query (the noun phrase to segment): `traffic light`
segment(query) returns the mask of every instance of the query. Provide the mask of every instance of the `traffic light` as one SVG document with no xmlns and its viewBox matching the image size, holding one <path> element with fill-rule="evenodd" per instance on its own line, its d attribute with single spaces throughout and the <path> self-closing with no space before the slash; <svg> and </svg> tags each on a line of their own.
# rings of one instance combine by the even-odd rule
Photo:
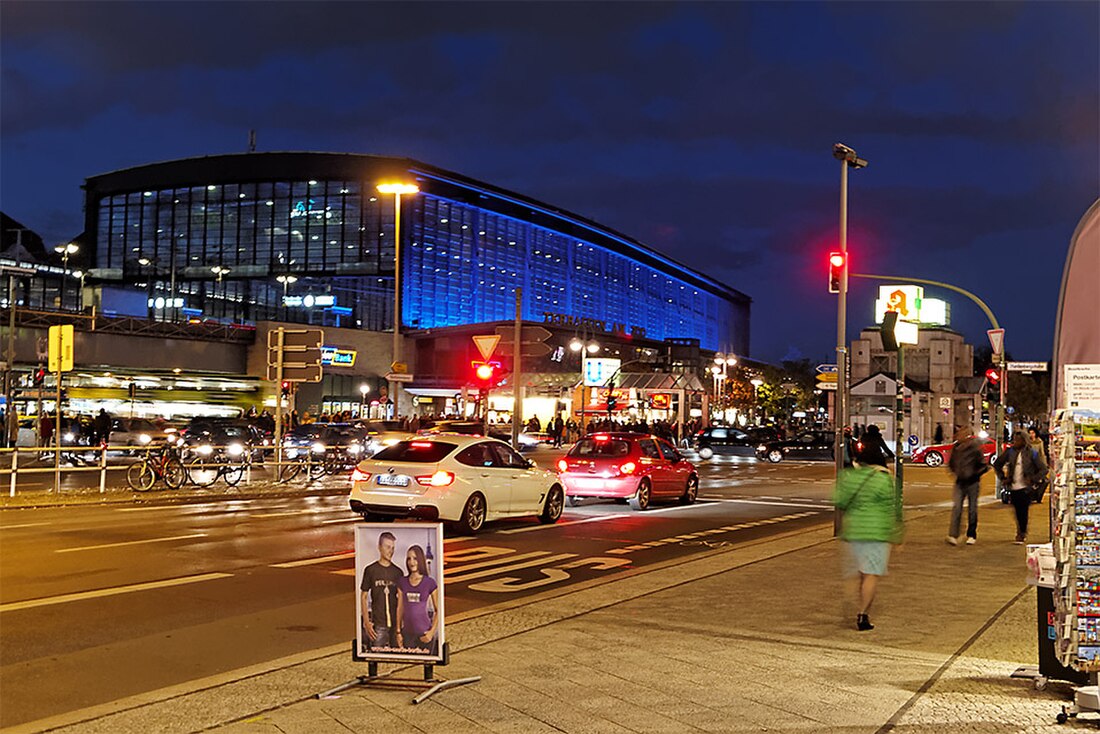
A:
<svg viewBox="0 0 1100 734">
<path fill-rule="evenodd" d="M 32 378 L 33 385 L 36 387 L 42 386 L 47 372 L 45 368 L 40 366 L 34 372 Z"/>
<path fill-rule="evenodd" d="M 617 398 L 614 394 L 610 394 L 607 399 L 607 407 L 609 412 L 614 411 L 617 407 Z"/>
<path fill-rule="evenodd" d="M 282 381 L 281 386 L 281 394 L 283 398 L 289 396 L 291 388 L 291 381 Z"/>
<path fill-rule="evenodd" d="M 987 369 L 985 373 L 986 380 L 991 387 L 998 387 L 1000 382 L 1001 376 L 1000 371 L 996 368 L 990 367 L 992 368 Z"/>
<path fill-rule="evenodd" d="M 474 375 L 479 386 L 483 388 L 488 388 L 493 386 L 496 375 L 496 365 L 484 362 L 473 362 L 474 371 Z"/>
<path fill-rule="evenodd" d="M 841 288 L 842 276 L 846 261 L 846 255 L 840 252 L 830 252 L 828 262 L 829 274 L 828 285 L 830 293 L 840 293 Z"/>
</svg>

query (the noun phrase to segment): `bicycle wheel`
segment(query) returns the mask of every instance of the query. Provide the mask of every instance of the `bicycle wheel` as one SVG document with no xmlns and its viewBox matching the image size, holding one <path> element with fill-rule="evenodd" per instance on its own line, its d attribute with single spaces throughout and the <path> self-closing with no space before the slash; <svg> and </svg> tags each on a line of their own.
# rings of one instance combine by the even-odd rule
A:
<svg viewBox="0 0 1100 734">
<path fill-rule="evenodd" d="M 222 477 L 228 486 L 234 486 L 238 484 L 244 476 L 245 468 L 245 464 L 231 464 L 222 467 Z"/>
<path fill-rule="evenodd" d="M 162 468 L 162 477 L 167 487 L 173 490 L 179 489 L 183 485 L 187 479 L 188 474 L 184 466 L 180 460 L 174 457 L 169 457 L 165 462 Z"/>
<path fill-rule="evenodd" d="M 147 491 L 152 488 L 155 482 L 156 478 L 154 471 L 147 461 L 141 461 L 130 466 L 127 471 L 127 481 L 130 487 L 136 491 Z"/>
<path fill-rule="evenodd" d="M 289 481 L 295 478 L 301 470 L 302 466 L 301 462 L 295 462 L 282 465 L 279 470 L 279 481 Z"/>
<path fill-rule="evenodd" d="M 199 457 L 192 460 L 187 467 L 187 474 L 189 481 L 199 487 L 208 487 L 216 481 L 219 475 L 219 466 L 214 460 L 208 460 L 203 457 Z"/>
<path fill-rule="evenodd" d="M 309 475 L 309 479 L 318 479 L 322 477 L 326 474 L 326 464 L 323 460 L 321 461 L 312 462 L 308 465 Z"/>
</svg>

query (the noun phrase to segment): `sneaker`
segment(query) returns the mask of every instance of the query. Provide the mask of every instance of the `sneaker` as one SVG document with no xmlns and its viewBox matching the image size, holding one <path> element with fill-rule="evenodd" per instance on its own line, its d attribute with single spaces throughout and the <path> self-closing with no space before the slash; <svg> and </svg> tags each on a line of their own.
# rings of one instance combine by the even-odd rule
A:
<svg viewBox="0 0 1100 734">
<path fill-rule="evenodd" d="M 955 546 L 958 545 L 958 538 L 951 536 L 947 536 L 945 540 L 947 544 Z"/>
<path fill-rule="evenodd" d="M 1021 545 L 1025 543 L 1026 538 L 1025 534 L 1018 533 L 1014 541 L 1014 544 Z"/>
<path fill-rule="evenodd" d="M 966 545 L 972 545 L 976 544 L 977 541 L 975 537 L 968 537 L 966 541 Z"/>
<path fill-rule="evenodd" d="M 874 625 L 872 625 L 867 614 L 858 614 L 856 626 L 858 631 L 868 631 L 874 629 Z"/>
</svg>

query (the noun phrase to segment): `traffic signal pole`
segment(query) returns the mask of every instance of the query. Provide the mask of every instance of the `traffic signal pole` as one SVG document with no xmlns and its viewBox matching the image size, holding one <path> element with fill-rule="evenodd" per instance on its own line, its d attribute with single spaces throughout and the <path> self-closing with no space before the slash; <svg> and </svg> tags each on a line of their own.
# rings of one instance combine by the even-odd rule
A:
<svg viewBox="0 0 1100 734">
<path fill-rule="evenodd" d="M 521 358 L 522 354 L 522 288 L 518 286 L 515 290 L 515 313 L 513 345 L 514 349 L 513 358 L 513 385 L 514 401 L 513 405 L 511 439 L 513 448 L 519 450 L 520 423 L 523 415 L 523 382 Z"/>
<path fill-rule="evenodd" d="M 274 438 L 276 447 L 276 474 L 281 477 L 282 463 L 282 453 L 283 413 L 282 408 L 283 394 L 282 396 L 285 332 L 283 327 L 278 327 L 277 332 L 276 379 L 276 391 L 275 434 Z"/>
<path fill-rule="evenodd" d="M 838 378 L 835 402 L 834 429 L 834 450 L 835 472 L 838 479 L 844 468 L 844 457 L 846 449 L 843 430 L 847 422 L 848 401 L 847 396 L 848 379 L 847 370 L 846 315 L 849 268 L 847 254 L 847 236 L 848 160 L 841 160 L 840 212 L 839 231 L 839 248 L 844 260 L 842 267 L 838 297 L 836 355 Z M 839 534 L 841 522 L 841 514 L 838 508 L 834 513 L 834 535 Z"/>
</svg>

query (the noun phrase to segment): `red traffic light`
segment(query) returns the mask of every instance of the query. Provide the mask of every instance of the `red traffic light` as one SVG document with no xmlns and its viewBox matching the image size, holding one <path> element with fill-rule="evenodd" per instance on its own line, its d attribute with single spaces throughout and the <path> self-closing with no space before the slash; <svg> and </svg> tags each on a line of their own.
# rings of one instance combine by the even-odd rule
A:
<svg viewBox="0 0 1100 734">
<path fill-rule="evenodd" d="M 487 381 L 491 380 L 495 369 L 490 365 L 486 364 L 482 364 L 476 367 L 476 375 L 480 380 Z"/>
<path fill-rule="evenodd" d="M 846 263 L 846 254 L 839 252 L 830 252 L 828 262 L 828 287 L 830 293 L 839 293 L 841 289 L 842 277 Z"/>
<path fill-rule="evenodd" d="M 999 369 L 994 368 L 988 368 L 985 373 L 985 377 L 989 384 L 994 386 L 998 385 L 1001 377 Z"/>
</svg>

